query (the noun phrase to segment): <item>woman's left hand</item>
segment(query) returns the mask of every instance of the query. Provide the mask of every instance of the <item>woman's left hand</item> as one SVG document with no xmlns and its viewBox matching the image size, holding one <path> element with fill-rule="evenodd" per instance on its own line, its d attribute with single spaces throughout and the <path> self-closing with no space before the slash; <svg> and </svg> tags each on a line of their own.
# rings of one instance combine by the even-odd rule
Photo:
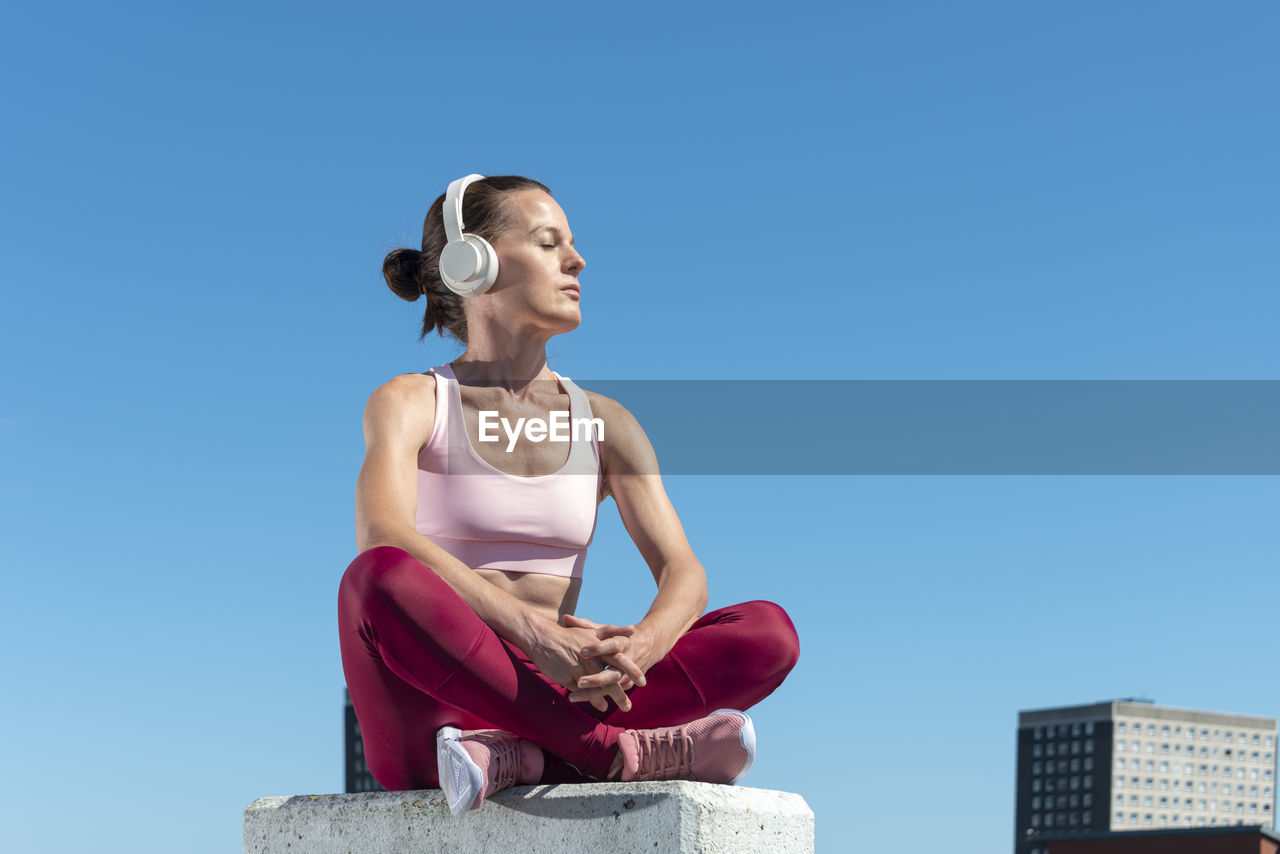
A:
<svg viewBox="0 0 1280 854">
<path fill-rule="evenodd" d="M 591 630 L 600 639 L 598 643 L 585 646 L 580 654 L 584 664 L 598 662 L 601 668 L 578 679 L 578 690 L 568 695 L 572 702 L 590 701 L 593 697 L 603 695 L 605 687 L 617 684 L 624 691 L 645 683 L 644 674 L 653 664 L 653 646 L 651 634 L 639 626 L 617 626 L 597 623 L 581 617 L 566 614 L 563 618 L 564 625 Z M 630 674 L 638 674 L 640 679 L 634 679 Z"/>
</svg>

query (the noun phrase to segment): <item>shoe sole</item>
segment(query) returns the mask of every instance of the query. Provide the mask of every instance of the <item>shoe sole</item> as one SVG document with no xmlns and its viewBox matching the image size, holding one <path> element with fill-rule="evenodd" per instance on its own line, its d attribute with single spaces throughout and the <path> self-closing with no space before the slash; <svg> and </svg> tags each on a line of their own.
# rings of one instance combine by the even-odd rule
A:
<svg viewBox="0 0 1280 854">
<path fill-rule="evenodd" d="M 740 717 L 743 721 L 743 726 L 739 733 L 740 744 L 747 753 L 747 760 L 740 772 L 728 784 L 736 785 L 749 771 L 753 765 L 756 752 L 756 738 L 751 718 L 744 712 L 732 709 L 718 709 L 712 715 L 726 714 Z"/>
<path fill-rule="evenodd" d="M 461 730 L 455 727 L 442 727 L 436 735 L 438 777 L 452 815 L 459 816 L 474 808 L 483 790 L 483 773 L 460 744 Z"/>
</svg>

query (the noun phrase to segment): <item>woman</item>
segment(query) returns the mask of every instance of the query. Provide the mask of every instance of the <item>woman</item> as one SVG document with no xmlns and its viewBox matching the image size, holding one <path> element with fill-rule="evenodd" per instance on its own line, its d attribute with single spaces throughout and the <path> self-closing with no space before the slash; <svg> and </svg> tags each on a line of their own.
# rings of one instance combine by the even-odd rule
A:
<svg viewBox="0 0 1280 854">
<path fill-rule="evenodd" d="M 672 779 L 735 783 L 754 760 L 754 731 L 744 710 L 774 691 L 797 661 L 798 639 L 785 611 L 769 602 L 752 602 L 704 614 L 707 581 L 660 480 L 654 451 L 634 417 L 614 400 L 584 391 L 546 366 L 546 342 L 579 326 L 583 260 L 563 212 L 546 187 L 527 178 L 472 176 L 456 181 L 425 216 L 422 250 L 396 249 L 383 262 L 387 283 L 404 300 L 427 297 L 422 333 L 448 331 L 467 347 L 459 358 L 428 373 L 398 376 L 372 393 L 364 417 L 367 452 L 356 487 L 358 555 L 339 585 L 339 621 L 344 672 L 363 735 L 366 760 L 375 778 L 389 790 L 443 786 L 454 815 L 479 806 L 496 790 L 516 783 Z M 653 574 L 658 591 L 644 618 L 634 625 L 607 625 L 574 615 L 598 505 L 609 495 Z M 572 430 L 557 437 L 510 425 L 553 424 L 567 412 Z"/>
</svg>

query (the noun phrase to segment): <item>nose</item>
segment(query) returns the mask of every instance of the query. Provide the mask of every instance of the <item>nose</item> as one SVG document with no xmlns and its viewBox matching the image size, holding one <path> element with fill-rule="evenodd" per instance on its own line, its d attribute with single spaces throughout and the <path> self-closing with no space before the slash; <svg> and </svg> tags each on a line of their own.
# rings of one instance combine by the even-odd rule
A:
<svg viewBox="0 0 1280 854">
<path fill-rule="evenodd" d="M 582 255 L 576 249 L 571 246 L 565 262 L 565 270 L 576 276 L 580 274 L 585 267 L 586 262 Z"/>
</svg>

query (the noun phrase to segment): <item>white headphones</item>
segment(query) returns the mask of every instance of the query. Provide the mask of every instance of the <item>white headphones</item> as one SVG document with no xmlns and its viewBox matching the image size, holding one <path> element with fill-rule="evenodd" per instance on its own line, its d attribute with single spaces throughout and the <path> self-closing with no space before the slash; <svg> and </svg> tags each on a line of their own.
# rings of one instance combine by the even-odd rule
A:
<svg viewBox="0 0 1280 854">
<path fill-rule="evenodd" d="M 485 239 L 477 235 L 463 233 L 462 210 L 463 195 L 468 184 L 486 177 L 478 174 L 471 174 L 454 181 L 449 185 L 443 205 L 443 219 L 447 242 L 440 255 L 439 268 L 442 280 L 451 291 L 464 297 L 482 294 L 492 286 L 498 275 L 499 262 L 495 250 Z"/>
</svg>

